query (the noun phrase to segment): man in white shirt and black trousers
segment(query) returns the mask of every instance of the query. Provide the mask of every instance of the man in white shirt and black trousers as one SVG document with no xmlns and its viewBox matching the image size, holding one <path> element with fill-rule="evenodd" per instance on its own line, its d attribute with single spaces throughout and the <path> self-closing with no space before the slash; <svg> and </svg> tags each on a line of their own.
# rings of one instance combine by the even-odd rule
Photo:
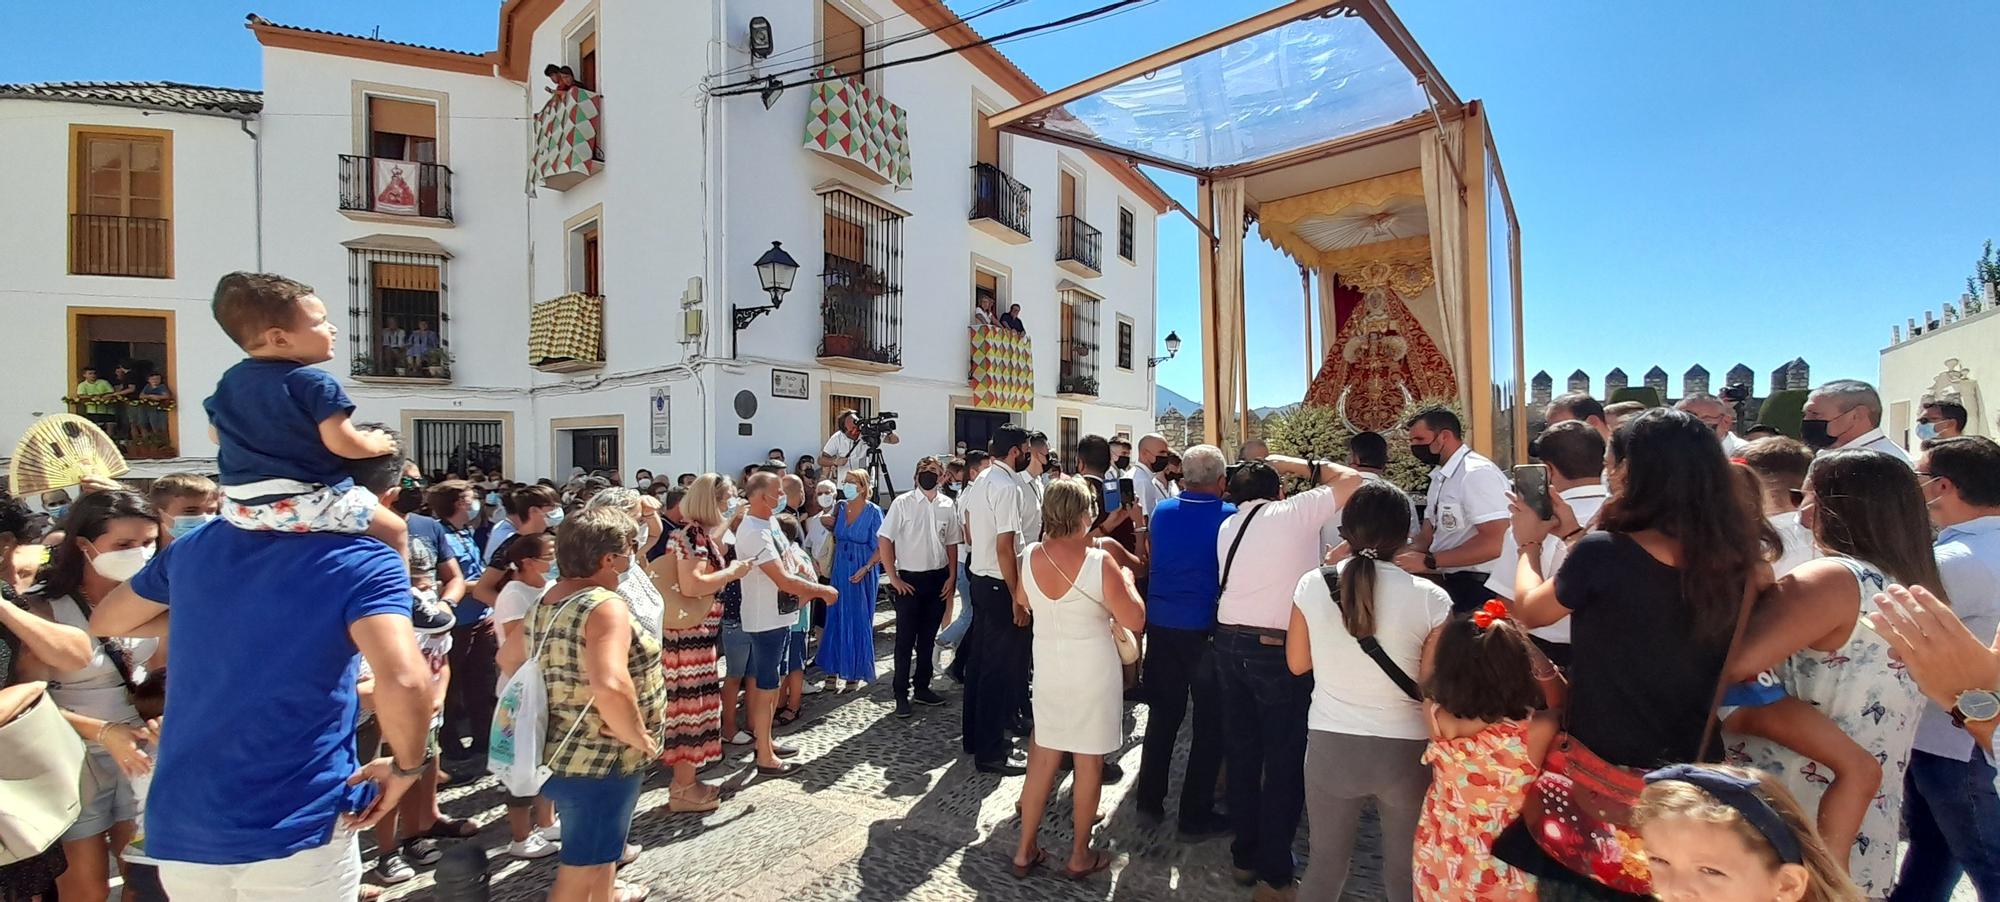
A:
<svg viewBox="0 0 2000 902">
<path fill-rule="evenodd" d="M 824 444 L 818 462 L 821 470 L 828 473 L 828 477 L 838 482 L 842 474 L 849 470 L 867 468 L 869 446 L 866 441 L 862 438 L 857 411 L 850 409 L 841 411 L 837 419 L 837 427 Z M 885 444 L 899 444 L 900 440 L 896 433 L 890 432 L 882 436 Z"/>
<path fill-rule="evenodd" d="M 962 714 L 962 745 L 980 772 L 1015 776 L 1025 773 L 1024 758 L 1010 753 L 1008 731 L 1027 702 L 1032 637 L 1027 609 L 1014 601 L 1021 585 L 1020 552 L 1041 533 L 1039 506 L 1028 516 L 1029 507 L 1040 502 L 1023 477 L 1035 459 L 1026 430 L 1011 423 L 996 429 L 990 444 L 992 463 L 959 498 L 971 550 L 969 595 L 973 611 L 973 623 L 964 643 L 969 649 Z"/>
<path fill-rule="evenodd" d="M 1228 812 L 1235 837 L 1230 850 L 1239 884 L 1264 883 L 1259 892 L 1284 892 L 1295 879 L 1292 845 L 1303 806 L 1306 720 L 1313 683 L 1311 676 L 1293 676 L 1285 657 L 1285 635 L 1289 627 L 1294 593 L 1300 578 L 1322 564 L 1320 531 L 1364 480 L 1359 472 L 1333 463 L 1272 455 L 1232 467 L 1228 483 L 1229 497 L 1239 508 L 1222 523 L 1215 540 L 1221 576 L 1212 654 L 1224 717 Z M 1318 487 L 1287 498 L 1280 475 L 1310 479 Z"/>
<path fill-rule="evenodd" d="M 1509 477 L 1487 458 L 1475 452 L 1463 441 L 1461 420 L 1451 411 L 1436 407 L 1418 414 L 1406 423 L 1412 454 L 1421 462 L 1433 468 L 1425 504 L 1425 523 L 1411 547 L 1397 556 L 1396 564 L 1409 573 L 1431 574 L 1452 598 L 1454 612 L 1470 612 L 1494 596 L 1486 582 L 1502 554 L 1505 534 L 1509 524 L 1508 495 L 1511 489 Z"/>
<path fill-rule="evenodd" d="M 1603 482 L 1605 442 L 1595 428 L 1584 422 L 1574 420 L 1553 424 L 1531 444 L 1530 453 L 1548 467 L 1552 508 L 1557 522 L 1540 548 L 1541 574 L 1557 573 L 1571 543 L 1592 529 L 1598 512 L 1610 494 Z M 1530 638 L 1552 662 L 1561 667 L 1569 667 L 1571 634 L 1568 616 L 1555 623 L 1530 630 Z M 1510 525 L 1503 543 L 1503 553 L 1487 582 L 1489 591 L 1512 602 L 1515 596 L 1514 585 L 1520 550 Z"/>
<path fill-rule="evenodd" d="M 911 701 L 930 706 L 944 704 L 944 699 L 929 688 L 933 674 L 933 648 L 946 604 L 956 590 L 956 556 L 962 528 L 956 504 L 939 490 L 945 467 L 936 456 L 926 456 L 918 462 L 915 473 L 916 491 L 906 491 L 894 499 L 879 531 L 881 559 L 890 584 L 895 613 L 893 689 L 896 702 L 896 717 L 911 717 Z M 914 655 L 916 671 L 914 691 L 909 677 Z"/>
</svg>

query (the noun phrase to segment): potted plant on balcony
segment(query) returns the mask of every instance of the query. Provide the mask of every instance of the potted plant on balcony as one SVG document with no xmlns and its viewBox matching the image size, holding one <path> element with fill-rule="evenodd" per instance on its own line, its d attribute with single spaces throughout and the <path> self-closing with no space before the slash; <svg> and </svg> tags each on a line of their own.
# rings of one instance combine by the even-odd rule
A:
<svg viewBox="0 0 2000 902">
<path fill-rule="evenodd" d="M 442 348 L 438 348 L 428 352 L 424 357 L 425 371 L 427 375 L 433 378 L 448 378 L 451 355 L 449 351 Z"/>
<path fill-rule="evenodd" d="M 1098 387 L 1096 379 L 1080 375 L 1066 375 L 1059 380 L 1058 394 L 1074 394 L 1096 396 Z"/>
<path fill-rule="evenodd" d="M 368 353 L 358 352 L 352 356 L 350 373 L 355 376 L 367 376 L 373 374 L 373 359 Z"/>
</svg>

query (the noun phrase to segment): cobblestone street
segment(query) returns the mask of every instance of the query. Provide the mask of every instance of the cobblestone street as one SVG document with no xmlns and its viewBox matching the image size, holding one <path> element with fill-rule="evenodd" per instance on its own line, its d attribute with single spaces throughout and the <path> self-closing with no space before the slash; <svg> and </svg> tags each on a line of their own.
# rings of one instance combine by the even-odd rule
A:
<svg viewBox="0 0 2000 902">
<path fill-rule="evenodd" d="M 1008 865 L 1020 828 L 1014 810 L 1023 778 L 980 775 L 958 748 L 960 694 L 949 678 L 940 676 L 936 686 L 949 701 L 906 720 L 895 719 L 888 681 L 891 649 L 886 608 L 878 617 L 877 648 L 880 681 L 863 694 L 809 696 L 805 717 L 782 735 L 800 750 L 805 767 L 792 779 L 758 779 L 751 768 L 749 749 L 733 747 L 702 778 L 726 785 L 722 807 L 705 815 L 667 813 L 666 775 L 649 778 L 632 834 L 644 851 L 620 876 L 652 885 L 654 900 L 807 900 L 1248 899 L 1249 891 L 1233 884 L 1226 837 L 1190 845 L 1175 838 L 1172 807 L 1165 825 L 1149 826 L 1139 817 L 1130 794 L 1139 766 L 1145 707 L 1127 708 L 1127 744 L 1118 756 L 1126 777 L 1103 793 L 1097 844 L 1118 856 L 1110 871 L 1077 884 L 1059 872 L 1072 836 L 1069 785 L 1059 783 L 1039 838 L 1052 863 L 1021 882 L 1013 879 Z M 484 827 L 475 841 L 490 850 L 494 900 L 541 899 L 553 876 L 555 859 L 521 863 L 505 856 L 504 796 L 490 780 L 443 794 L 447 815 L 474 818 Z M 1378 899 L 1378 867 L 1372 820 L 1365 828 L 1346 899 Z M 389 899 L 430 899 L 431 872 L 423 868 L 418 879 L 397 887 Z M 1296 850 L 1302 862 L 1306 851 L 1303 830 Z"/>
</svg>

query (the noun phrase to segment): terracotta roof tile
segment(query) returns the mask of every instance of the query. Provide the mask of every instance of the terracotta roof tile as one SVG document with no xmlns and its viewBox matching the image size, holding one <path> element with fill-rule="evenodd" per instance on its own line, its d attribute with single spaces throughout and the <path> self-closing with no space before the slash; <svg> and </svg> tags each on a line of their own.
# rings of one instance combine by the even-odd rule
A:
<svg viewBox="0 0 2000 902">
<path fill-rule="evenodd" d="M 260 91 L 159 81 L 155 82 L 55 82 L 28 84 L 0 84 L 0 98 L 38 99 L 232 115 L 251 115 L 261 110 L 262 96 Z"/>
<path fill-rule="evenodd" d="M 406 42 L 389 40 L 376 37 L 277 23 L 253 13 L 246 16 L 246 27 L 262 27 L 329 36 L 459 55 L 476 58 L 484 58 L 487 54 Z"/>
</svg>

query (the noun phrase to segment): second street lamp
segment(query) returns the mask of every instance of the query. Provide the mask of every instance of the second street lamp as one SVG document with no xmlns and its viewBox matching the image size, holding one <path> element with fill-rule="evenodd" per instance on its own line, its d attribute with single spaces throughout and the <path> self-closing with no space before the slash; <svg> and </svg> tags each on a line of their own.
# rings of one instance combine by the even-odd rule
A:
<svg viewBox="0 0 2000 902">
<path fill-rule="evenodd" d="M 783 296 L 791 290 L 799 267 L 796 261 L 782 249 L 781 242 L 773 241 L 771 249 L 767 251 L 754 263 L 762 289 L 771 297 L 771 304 L 752 307 L 733 306 L 732 357 L 737 356 L 737 335 L 758 317 L 781 309 Z"/>
<path fill-rule="evenodd" d="M 1182 341 L 1175 331 L 1170 331 L 1164 340 L 1167 352 L 1166 356 L 1148 358 L 1147 363 L 1149 368 L 1155 367 L 1160 363 L 1174 358 L 1181 346 Z"/>
</svg>

